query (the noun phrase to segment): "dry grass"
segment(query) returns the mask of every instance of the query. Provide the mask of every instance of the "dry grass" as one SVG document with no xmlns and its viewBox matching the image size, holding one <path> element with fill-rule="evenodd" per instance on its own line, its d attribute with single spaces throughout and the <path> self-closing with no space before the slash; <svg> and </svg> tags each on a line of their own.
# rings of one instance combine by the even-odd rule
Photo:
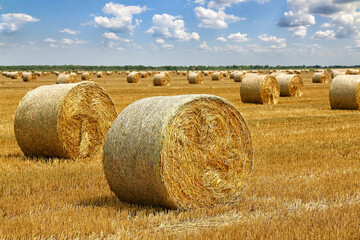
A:
<svg viewBox="0 0 360 240">
<path fill-rule="evenodd" d="M 331 110 L 328 97 L 330 84 L 311 84 L 311 74 L 300 74 L 304 82 L 304 95 L 298 98 L 282 98 L 278 105 L 242 104 L 239 94 L 240 84 L 228 79 L 221 82 L 212 81 L 210 77 L 205 77 L 203 85 L 189 85 L 186 76 L 172 74 L 172 87 L 154 88 L 151 78 L 144 79 L 140 84 L 127 84 L 125 75 L 114 75 L 94 80 L 108 91 L 115 103 L 118 113 L 129 104 L 144 97 L 201 93 L 218 95 L 232 102 L 241 112 L 247 121 L 252 132 L 255 161 L 252 177 L 243 195 L 243 199 L 239 204 L 223 207 L 185 211 L 168 210 L 120 202 L 110 190 L 105 179 L 100 159 L 84 159 L 77 161 L 69 161 L 62 159 L 25 158 L 16 143 L 13 127 L 15 111 L 19 102 L 27 91 L 41 85 L 55 83 L 56 79 L 55 75 L 40 77 L 37 82 L 24 83 L 22 79 L 12 80 L 0 75 L 0 238 L 8 239 L 51 238 L 63 239 L 67 238 L 94 239 L 237 239 L 360 239 L 360 127 L 359 122 L 360 112 L 347 110 Z"/>
</svg>

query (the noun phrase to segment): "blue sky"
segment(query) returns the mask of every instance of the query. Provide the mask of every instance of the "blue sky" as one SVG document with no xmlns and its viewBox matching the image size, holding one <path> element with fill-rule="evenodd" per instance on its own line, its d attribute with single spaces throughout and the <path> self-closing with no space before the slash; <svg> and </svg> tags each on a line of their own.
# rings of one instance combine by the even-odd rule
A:
<svg viewBox="0 0 360 240">
<path fill-rule="evenodd" d="M 50 65 L 69 64 L 92 65 L 225 65 L 312 65 L 353 65 L 360 64 L 360 0 L 173 0 L 158 0 L 148 1 L 144 0 L 122 1 L 88 0 L 0 0 L 0 65 L 24 65 L 43 64 Z"/>
</svg>

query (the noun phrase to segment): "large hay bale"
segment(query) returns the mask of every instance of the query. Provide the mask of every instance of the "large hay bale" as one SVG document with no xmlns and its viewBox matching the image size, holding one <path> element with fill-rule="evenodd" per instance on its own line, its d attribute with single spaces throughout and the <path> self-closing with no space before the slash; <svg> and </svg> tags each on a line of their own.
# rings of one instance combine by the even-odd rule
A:
<svg viewBox="0 0 360 240">
<path fill-rule="evenodd" d="M 195 73 L 192 73 L 187 76 L 187 77 L 189 84 L 203 84 L 204 78 L 203 73 L 199 72 Z"/>
<path fill-rule="evenodd" d="M 247 103 L 270 104 L 277 104 L 279 100 L 280 96 L 280 89 L 279 85 L 277 81 L 273 76 L 269 75 L 246 74 L 245 78 L 244 78 L 240 87 L 240 93 L 242 102 Z"/>
<path fill-rule="evenodd" d="M 140 83 L 141 77 L 141 73 L 139 72 L 132 72 L 128 74 L 127 77 L 127 82 L 130 83 Z"/>
<path fill-rule="evenodd" d="M 234 76 L 234 82 L 242 82 L 242 81 L 244 78 L 246 74 L 246 72 L 237 72 Z"/>
<path fill-rule="evenodd" d="M 17 141 L 21 149 L 26 156 L 33 157 L 37 156 L 67 158 L 81 158 L 88 157 L 101 152 L 106 134 L 117 114 L 113 103 L 107 92 L 101 87 L 94 83 L 86 81 L 81 83 L 54 85 L 45 85 L 28 92 L 19 104 L 16 112 L 14 128 Z"/>
<path fill-rule="evenodd" d="M 253 152 L 250 132 L 246 122 L 239 111 L 229 102 L 219 97 L 211 95 L 183 95 L 179 96 L 159 97 L 146 98 L 135 102 L 126 107 L 114 122 L 108 133 L 104 146 L 103 162 L 105 175 L 112 190 L 117 196 L 122 201 L 160 206 L 171 208 L 187 209 L 201 207 L 208 207 L 219 204 L 227 205 L 236 202 L 240 199 L 244 187 L 249 178 L 253 163 Z"/>
<path fill-rule="evenodd" d="M 223 81 L 223 74 L 220 72 L 216 72 L 212 73 L 211 78 L 212 76 L 212 81 Z"/>
<path fill-rule="evenodd" d="M 148 72 L 141 72 L 141 78 L 145 78 L 149 77 L 149 76 Z"/>
<path fill-rule="evenodd" d="M 90 80 L 91 76 L 92 75 L 88 72 L 85 72 L 81 74 L 81 80 Z"/>
<path fill-rule="evenodd" d="M 104 72 L 100 71 L 98 72 L 97 73 L 97 78 L 102 78 L 106 76 L 106 73 Z"/>
<path fill-rule="evenodd" d="M 153 85 L 156 86 L 169 86 L 170 84 L 170 74 L 167 72 L 161 72 L 163 73 L 156 74 L 153 79 Z"/>
<path fill-rule="evenodd" d="M 328 83 L 330 79 L 329 80 L 329 75 L 327 71 L 325 70 L 321 72 L 315 72 L 312 78 L 312 82 L 315 83 Z"/>
<path fill-rule="evenodd" d="M 302 79 L 299 75 L 295 74 L 281 74 L 275 77 L 278 82 L 280 87 L 280 96 L 282 96 L 297 97 L 302 96 L 303 92 L 303 87 L 304 85 Z"/>
<path fill-rule="evenodd" d="M 341 109 L 360 110 L 360 75 L 340 75 L 335 77 L 332 83 L 330 88 L 329 95 L 330 104 L 332 109 Z"/>
<path fill-rule="evenodd" d="M 74 83 L 78 82 L 77 78 L 72 74 L 59 74 L 56 81 L 56 84 L 70 83 Z"/>
<path fill-rule="evenodd" d="M 34 73 L 30 72 L 23 72 L 22 74 L 22 78 L 24 82 L 27 82 L 36 81 L 36 75 Z"/>
</svg>

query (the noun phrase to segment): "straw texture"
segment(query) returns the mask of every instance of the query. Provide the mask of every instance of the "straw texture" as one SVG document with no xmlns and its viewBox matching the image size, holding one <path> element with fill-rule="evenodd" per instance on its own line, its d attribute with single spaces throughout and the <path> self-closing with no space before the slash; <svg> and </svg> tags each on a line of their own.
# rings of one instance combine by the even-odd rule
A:
<svg viewBox="0 0 360 240">
<path fill-rule="evenodd" d="M 24 82 L 27 82 L 36 81 L 36 75 L 34 73 L 30 72 L 24 72 L 23 74 L 22 72 L 22 77 Z"/>
<path fill-rule="evenodd" d="M 81 79 L 84 80 L 90 80 L 91 76 L 92 75 L 88 72 L 85 72 L 81 74 Z"/>
<path fill-rule="evenodd" d="M 250 132 L 246 122 L 239 111 L 229 102 L 221 98 L 211 95 L 181 95 L 177 96 L 146 98 L 135 102 L 124 109 L 114 122 L 108 133 L 104 147 L 103 163 L 105 175 L 112 190 L 122 201 L 160 206 L 170 208 L 187 209 L 201 207 L 208 207 L 219 204 L 230 204 L 240 200 L 241 192 L 249 178 L 253 163 L 253 152 Z"/>
<path fill-rule="evenodd" d="M 275 77 L 278 82 L 280 87 L 280 96 L 298 97 L 302 96 L 303 92 L 303 87 L 304 85 L 302 79 L 299 75 L 295 74 L 281 74 Z"/>
<path fill-rule="evenodd" d="M 325 70 L 321 72 L 315 72 L 312 78 L 312 82 L 315 83 L 328 83 L 330 81 L 330 77 L 327 71 L 328 70 Z"/>
<path fill-rule="evenodd" d="M 71 83 L 75 83 L 79 81 L 73 74 L 59 74 L 56 81 L 56 84 Z"/>
<path fill-rule="evenodd" d="M 222 81 L 223 79 L 223 74 L 220 72 L 216 72 L 212 73 L 212 80 L 215 81 Z"/>
<path fill-rule="evenodd" d="M 203 84 L 204 78 L 203 74 L 200 72 L 196 73 L 189 73 L 189 75 L 187 76 L 189 84 Z"/>
<path fill-rule="evenodd" d="M 234 82 L 242 82 L 242 81 L 244 78 L 246 74 L 245 72 L 236 72 L 234 76 Z"/>
<path fill-rule="evenodd" d="M 14 128 L 17 141 L 24 154 L 29 157 L 36 156 L 68 158 L 80 158 L 92 156 L 94 154 L 101 152 L 106 134 L 117 114 L 113 102 L 105 90 L 95 83 L 86 81 L 79 83 L 41 86 L 27 93 L 24 98 L 20 102 L 16 112 Z"/>
<path fill-rule="evenodd" d="M 277 81 L 273 76 L 269 75 L 246 74 L 240 87 L 240 93 L 242 102 L 247 103 L 270 104 L 277 104 L 279 100 L 280 94 L 280 89 L 279 85 Z"/>
<path fill-rule="evenodd" d="M 169 86 L 170 84 L 170 74 L 167 72 L 161 72 L 163 73 L 156 74 L 153 79 L 153 85 L 156 86 Z"/>
<path fill-rule="evenodd" d="M 356 110 L 360 110 L 360 75 L 340 75 L 335 77 L 332 83 L 330 88 L 329 95 L 330 104 L 332 109 L 343 109 Z"/>
</svg>

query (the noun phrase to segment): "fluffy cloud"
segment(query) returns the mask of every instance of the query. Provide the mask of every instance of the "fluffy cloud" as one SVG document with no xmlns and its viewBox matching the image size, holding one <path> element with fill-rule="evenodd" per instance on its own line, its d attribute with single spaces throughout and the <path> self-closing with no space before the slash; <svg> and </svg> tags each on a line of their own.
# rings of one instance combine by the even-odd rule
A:
<svg viewBox="0 0 360 240">
<path fill-rule="evenodd" d="M 201 4 L 199 5 L 204 5 L 206 2 L 206 0 L 194 0 L 194 3 Z"/>
<path fill-rule="evenodd" d="M 227 40 L 223 37 L 218 37 L 217 40 L 222 42 L 226 42 Z"/>
<path fill-rule="evenodd" d="M 257 37 L 263 42 L 270 43 L 272 43 L 273 44 L 268 47 L 272 49 L 276 49 L 285 48 L 287 46 L 285 38 L 278 38 L 275 36 L 273 36 L 265 34 L 262 34 Z"/>
<path fill-rule="evenodd" d="M 66 28 L 60 31 L 62 33 L 66 33 L 71 35 L 75 35 L 81 32 L 77 31 L 75 31 L 68 28 Z"/>
<path fill-rule="evenodd" d="M 142 13 L 147 10 L 146 6 L 141 7 L 139 6 L 126 6 L 121 4 L 117 4 L 110 2 L 105 5 L 102 10 L 104 14 L 108 15 L 112 15 L 115 17 L 97 16 L 94 17 L 94 26 L 103 28 L 108 29 L 114 32 L 128 32 L 132 33 L 136 27 L 140 24 L 141 21 L 136 19 L 133 26 L 133 15 Z"/>
<path fill-rule="evenodd" d="M 226 28 L 228 27 L 228 23 L 231 23 L 236 22 L 242 20 L 247 20 L 244 18 L 240 18 L 234 15 L 229 15 L 224 12 L 224 9 L 220 9 L 217 11 L 214 10 L 201 7 L 195 7 L 194 10 L 196 16 L 200 22 L 199 27 L 206 28 L 215 28 L 213 29 L 222 28 Z"/>
<path fill-rule="evenodd" d="M 245 2 L 248 0 L 211 0 L 208 5 L 209 8 L 218 8 L 229 7 L 234 4 L 243 3 L 241 2 Z M 268 0 L 252 0 L 262 4 L 270 1 Z M 197 0 L 200 1 L 202 0 Z"/>
<path fill-rule="evenodd" d="M 83 44 L 87 42 L 80 40 L 76 38 L 75 40 L 66 38 L 64 38 L 62 39 L 58 42 L 64 46 L 72 46 L 80 44 Z"/>
<path fill-rule="evenodd" d="M 207 44 L 207 42 L 205 41 L 201 43 L 198 48 L 201 50 L 206 51 L 210 51 L 211 49 Z"/>
<path fill-rule="evenodd" d="M 0 25 L 0 33 L 4 32 L 5 33 L 11 33 L 16 31 L 24 26 L 24 24 L 34 22 L 40 21 L 40 20 L 29 15 L 22 13 L 10 13 L 6 14 L 2 14 L 1 16 Z"/>
<path fill-rule="evenodd" d="M 57 42 L 57 41 L 51 38 L 47 38 L 43 40 L 46 42 L 48 42 L 52 43 Z"/>
<path fill-rule="evenodd" d="M 319 31 L 315 32 L 311 38 L 314 39 L 333 39 L 335 38 L 335 34 L 333 30 L 327 30 L 325 31 Z"/>
<path fill-rule="evenodd" d="M 307 13 L 302 11 L 296 12 L 294 12 L 290 10 L 290 11 L 284 13 L 284 16 L 278 20 L 277 25 L 280 27 L 292 27 L 305 26 L 309 26 L 315 24 L 315 17 Z"/>
<path fill-rule="evenodd" d="M 164 44 L 165 42 L 163 39 L 159 38 L 160 39 L 156 39 L 156 43 L 160 44 Z"/>
<path fill-rule="evenodd" d="M 247 34 L 245 33 L 246 34 L 241 34 L 239 31 L 238 33 L 230 34 L 227 38 L 230 40 L 238 42 L 242 42 L 249 41 L 248 37 L 247 39 Z"/>
<path fill-rule="evenodd" d="M 109 40 L 118 41 L 126 43 L 131 42 L 131 40 L 124 38 L 122 38 L 116 35 L 115 33 L 111 32 L 105 32 L 102 36 L 102 38 L 108 39 Z"/>
<path fill-rule="evenodd" d="M 174 16 L 167 14 L 163 14 L 161 15 L 155 14 L 152 19 L 152 27 L 146 31 L 146 33 L 150 33 L 153 37 L 158 38 L 164 38 L 182 41 L 197 40 L 201 39 L 200 38 L 199 34 L 196 32 L 191 32 L 193 33 L 186 32 L 185 24 L 183 20 L 178 16 Z"/>
<path fill-rule="evenodd" d="M 303 26 L 301 26 L 297 27 L 289 28 L 289 30 L 294 31 L 294 34 L 292 36 L 294 37 L 305 38 L 307 34 L 307 27 Z"/>
</svg>

